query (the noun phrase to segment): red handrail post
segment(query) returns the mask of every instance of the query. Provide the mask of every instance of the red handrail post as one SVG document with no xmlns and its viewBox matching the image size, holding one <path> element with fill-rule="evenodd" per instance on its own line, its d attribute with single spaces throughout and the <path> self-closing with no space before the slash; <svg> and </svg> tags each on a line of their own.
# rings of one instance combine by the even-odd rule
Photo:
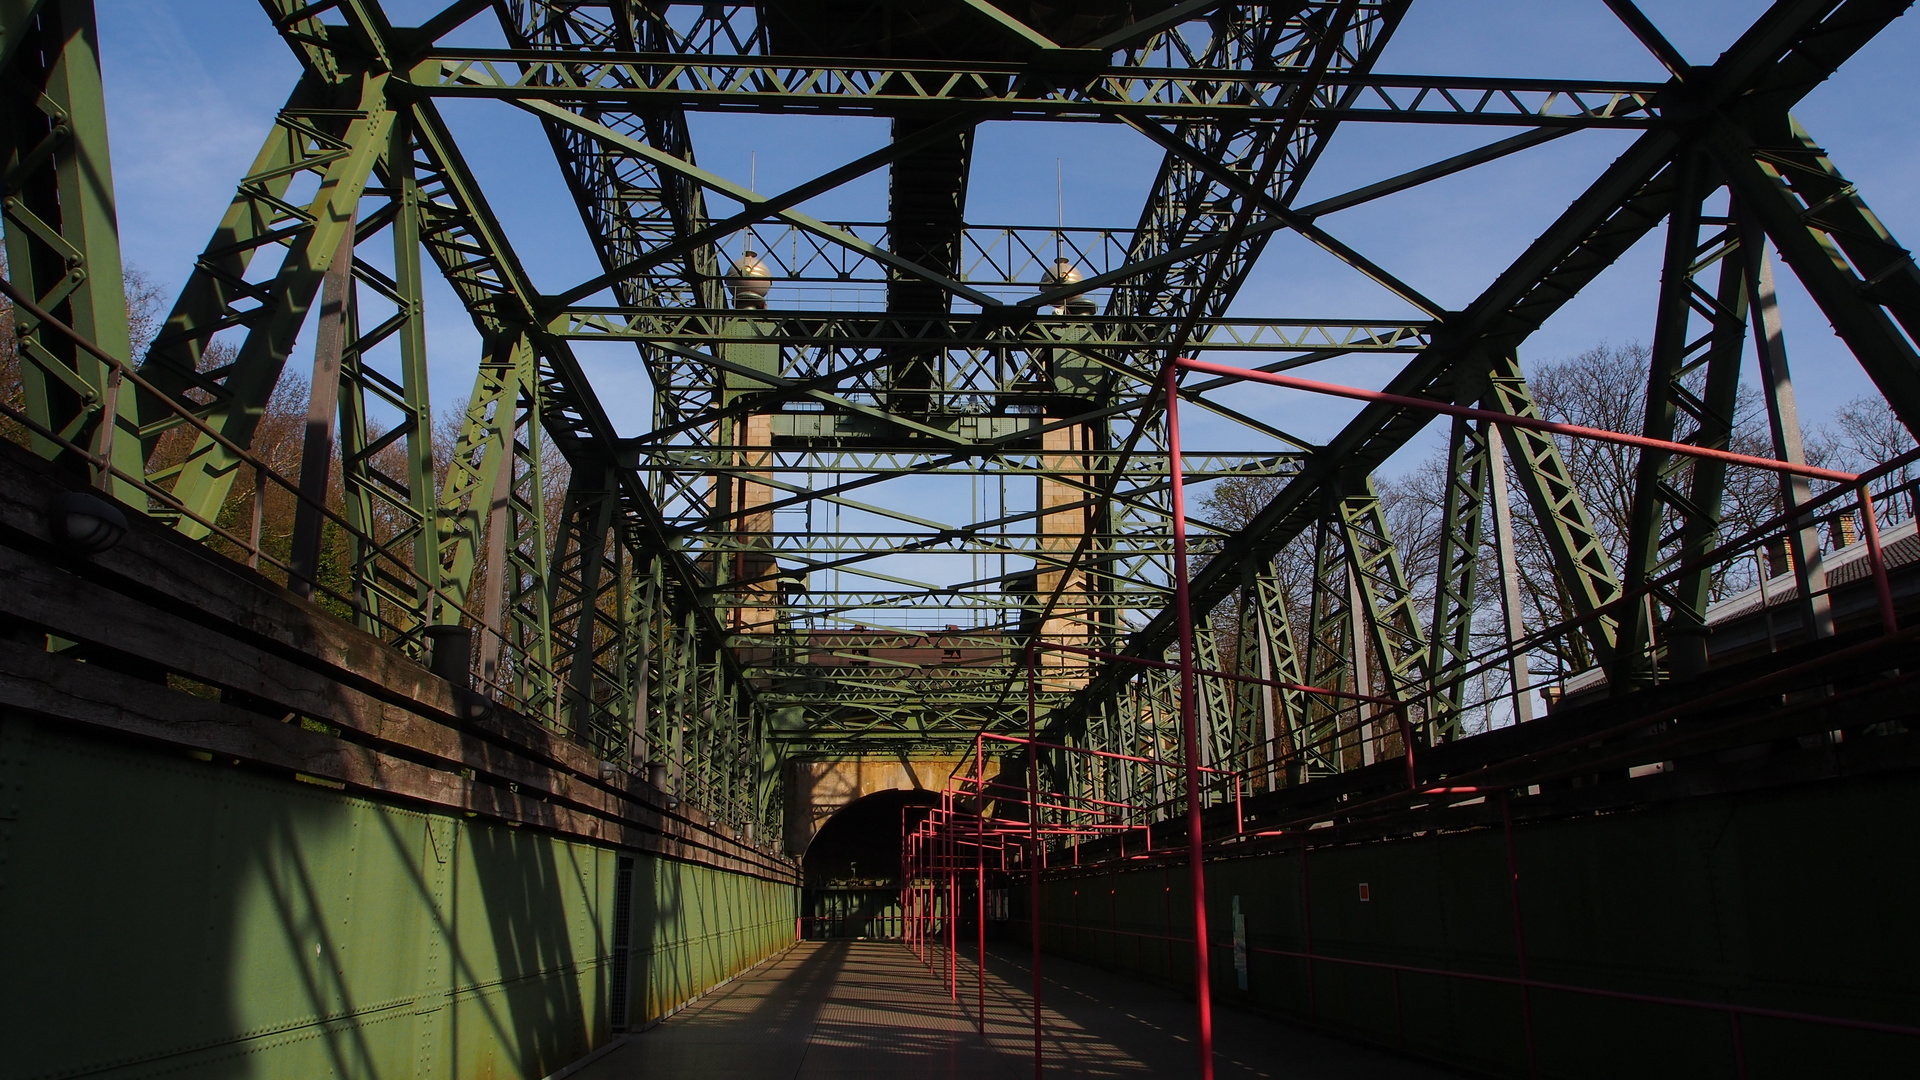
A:
<svg viewBox="0 0 1920 1080">
<path fill-rule="evenodd" d="M 1173 536 L 1173 571 L 1180 654 L 1180 705 L 1194 926 L 1195 991 L 1198 1016 L 1197 1046 L 1201 1080 L 1214 1080 L 1202 814 L 1199 797 L 1198 748 L 1193 621 L 1189 593 L 1183 467 L 1178 416 L 1178 361 L 1168 364 L 1164 377 L 1166 399 L 1171 521 Z"/>
<path fill-rule="evenodd" d="M 1898 630 L 1897 616 L 1878 528 L 1873 500 L 1867 485 L 1863 483 L 1857 488 L 1863 519 L 1863 532 L 1867 545 L 1871 570 L 1875 583 L 1883 632 L 1891 634 Z"/>
<path fill-rule="evenodd" d="M 953 821 L 949 818 L 946 822 L 945 835 L 946 844 L 947 898 L 946 922 L 947 926 L 947 980 L 949 984 L 950 998 L 957 1003 L 957 983 L 958 973 L 956 964 L 957 934 L 957 906 L 955 873 L 954 869 L 955 853 Z M 951 805 L 951 794 L 942 797 Z"/>
<path fill-rule="evenodd" d="M 1040 886 L 1039 793 L 1038 750 L 1036 738 L 1037 688 L 1037 650 L 1030 644 L 1027 650 L 1027 750 L 1029 779 L 1027 815 L 1029 826 L 1028 862 L 1031 944 L 1034 1080 L 1043 1080 L 1043 1023 L 1041 1009 L 1041 927 L 1039 913 L 1041 890 Z"/>
<path fill-rule="evenodd" d="M 976 757 L 975 762 L 977 802 L 976 809 L 976 844 L 977 870 L 976 887 L 978 964 L 977 979 L 977 1029 L 984 1037 L 984 979 L 986 958 L 985 939 L 985 869 L 984 818 L 986 808 L 983 756 L 983 740 L 976 738 Z"/>
</svg>

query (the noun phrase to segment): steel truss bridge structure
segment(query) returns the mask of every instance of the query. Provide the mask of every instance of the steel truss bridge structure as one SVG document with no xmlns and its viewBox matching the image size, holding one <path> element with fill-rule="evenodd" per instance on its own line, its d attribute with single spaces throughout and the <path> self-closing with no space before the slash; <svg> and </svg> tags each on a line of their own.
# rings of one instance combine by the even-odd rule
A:
<svg viewBox="0 0 1920 1080">
<path fill-rule="evenodd" d="M 1640 436 L 1711 449 L 1729 445 L 1747 338 L 1757 342 L 1775 459 L 1804 462 L 1774 292 L 1773 249 L 1910 431 L 1920 427 L 1920 270 L 1792 109 L 1908 6 L 1903 0 L 1777 0 L 1712 63 L 1685 58 L 1626 0 L 1607 3 L 1670 74 L 1666 81 L 1455 78 L 1378 70 L 1411 0 L 988 2 L 692 4 L 570 0 L 455 0 L 419 26 L 396 26 L 378 0 L 261 0 L 303 72 L 147 351 L 131 355 L 90 0 L 16 0 L 0 6 L 0 63 L 7 70 L 5 242 L 23 394 L 6 412 L 40 455 L 131 510 L 242 560 L 472 688 L 475 705 L 531 717 L 737 827 L 779 832 L 784 760 L 967 753 L 979 736 L 1024 733 L 1032 685 L 1043 743 L 1101 752 L 1009 759 L 1009 777 L 1035 767 L 1045 789 L 1165 816 L 1157 761 L 1181 757 L 1177 685 L 1166 665 L 1176 638 L 1165 372 L 1176 357 L 1223 358 L 1270 373 L 1390 355 L 1390 394 L 1537 419 L 1519 354 L 1530 335 L 1643 238 L 1665 237 Z M 1243 524 L 1191 519 L 1200 760 L 1274 790 L 1461 738 L 1496 671 L 1514 720 L 1530 715 L 1528 659 L 1619 688 L 1655 686 L 1703 670 L 1713 560 L 1722 557 L 1728 463 L 1649 449 L 1637 459 L 1624 559 L 1610 554 L 1560 442 L 1541 429 L 1452 417 L 1435 582 L 1414 581 L 1370 475 L 1434 421 L 1427 410 L 1376 400 L 1324 442 L 1275 427 L 1229 377 L 1189 375 L 1176 389 L 1185 412 L 1231 434 L 1186 449 L 1188 485 L 1256 479 L 1264 500 Z M 1338 237 L 1338 213 L 1593 129 L 1623 129 L 1633 140 L 1470 304 L 1451 310 Z M 1098 122 L 1132 131 L 1162 159 L 1136 222 L 1097 229 L 972 222 L 965 213 L 976 131 L 1015 122 Z M 601 264 L 584 281 L 534 281 L 441 112 L 450 98 L 537 117 Z M 691 119 L 703 112 L 877 116 L 892 126 L 881 148 L 772 195 L 698 165 Z M 1381 319 L 1246 316 L 1238 298 L 1262 254 L 1291 233 L 1377 285 Z M 1489 128 L 1481 146 L 1316 202 L 1300 193 L 1343 127 L 1384 123 Z M 449 284 L 484 342 L 457 435 L 437 449 L 428 388 L 427 275 Z M 307 324 L 317 329 L 305 465 L 287 476 L 265 469 L 255 435 Z M 577 355 L 578 342 L 629 343 L 653 387 L 645 433 L 626 437 Z M 1514 514 L 1542 533 L 1563 622 L 1525 626 L 1514 580 Z M 1781 531 L 1809 624 L 1827 635 L 1848 625 L 1824 579 L 1818 534 L 1804 517 Z M 800 208 L 844 184 L 889 176 L 885 220 L 823 221 Z M 269 548 L 246 519 L 271 483 L 302 497 L 289 555 Z M 447 44 L 491 19 L 507 48 Z M 1820 492 L 1788 475 L 1781 507 L 1809 506 Z M 324 537 L 343 550 L 344 575 L 321 572 Z"/>
</svg>

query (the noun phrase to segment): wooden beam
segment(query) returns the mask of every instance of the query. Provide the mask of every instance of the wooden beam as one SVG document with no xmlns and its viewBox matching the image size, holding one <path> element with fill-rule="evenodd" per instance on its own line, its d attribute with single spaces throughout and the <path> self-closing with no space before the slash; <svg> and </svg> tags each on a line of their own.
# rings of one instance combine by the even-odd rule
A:
<svg viewBox="0 0 1920 1080">
<path fill-rule="evenodd" d="M 603 778 L 600 759 L 585 748 L 501 707 L 479 717 L 465 716 L 454 688 L 399 651 L 247 569 L 131 512 L 129 533 L 111 551 L 75 559 L 53 546 L 46 508 L 62 489 L 23 449 L 0 443 L 0 574 L 10 575 L 9 587 L 0 591 L 0 613 L 314 719 L 342 729 L 341 745 L 365 755 L 400 751 L 438 763 L 418 766 L 459 779 L 459 769 L 470 769 L 484 788 L 511 782 L 536 793 L 542 807 L 566 802 L 574 812 L 665 837 L 682 846 L 749 861 L 786 881 L 796 872 L 789 863 L 732 841 L 691 806 L 669 808 L 664 797 L 639 778 L 620 772 Z M 279 718 L 236 709 L 278 729 Z M 138 684 L 150 695 L 172 694 L 148 682 Z M 113 674 L 98 665 L 87 665 L 90 678 Z"/>
<path fill-rule="evenodd" d="M 598 815 L 513 790 L 499 783 L 412 761 L 292 723 L 283 723 L 234 705 L 162 687 L 144 679 L 0 639 L 0 706 L 59 723 L 72 724 L 336 782 L 369 795 L 404 798 L 452 812 L 471 813 L 599 843 L 611 844 L 784 883 L 796 880 L 793 866 L 710 833 L 675 835 L 660 830 L 658 817 L 619 818 Z"/>
</svg>

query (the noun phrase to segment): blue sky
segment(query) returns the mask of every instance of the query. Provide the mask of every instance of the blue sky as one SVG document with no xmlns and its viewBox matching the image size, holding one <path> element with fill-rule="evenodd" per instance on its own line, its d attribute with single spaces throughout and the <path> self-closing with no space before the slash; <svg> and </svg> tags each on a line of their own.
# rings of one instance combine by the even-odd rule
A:
<svg viewBox="0 0 1920 1080">
<path fill-rule="evenodd" d="M 171 293 L 186 273 L 298 74 L 297 65 L 253 0 L 98 0 L 111 135 L 125 256 Z M 1323 219 L 1330 231 L 1450 308 L 1466 304 L 1629 143 L 1631 132 L 1583 132 L 1414 192 Z M 1418 0 L 1380 63 L 1381 72 L 1661 79 L 1664 73 L 1598 0 Z M 1159 160 L 1138 136 L 1106 125 L 996 125 L 980 130 L 968 206 L 969 221 L 1050 224 L 1055 214 L 1055 161 L 1064 177 L 1067 225 L 1131 227 Z M 1920 21 L 1903 16 L 1796 111 L 1898 237 L 1920 237 L 1920 110 L 1910 65 L 1920 51 Z M 536 121 L 507 105 L 449 101 L 446 113 L 536 284 L 555 292 L 593 274 L 598 268 Z M 884 120 L 701 116 L 693 120 L 700 163 L 745 183 L 752 169 L 763 192 L 802 180 L 885 142 Z M 1236 303 L 1236 315 L 1401 318 L 1409 309 L 1293 236 L 1274 242 Z M 1650 334 L 1660 235 L 1657 231 L 1535 334 L 1522 355 L 1529 362 L 1571 355 L 1598 343 L 1643 340 Z M 1342 128 L 1304 194 L 1310 201 L 1508 134 L 1506 130 L 1350 124 Z M 1783 314 L 1804 416 L 1815 422 L 1871 387 L 1799 286 L 1783 277 Z M 1691 61 L 1710 62 L 1766 5 L 1728 0 L 1647 0 L 1642 7 Z M 450 292 L 436 282 L 428 300 L 434 398 L 440 409 L 465 401 L 479 340 Z M 624 433 L 644 431 L 649 395 L 630 348 L 581 349 L 603 399 Z M 1352 410 L 1294 394 L 1262 399 L 1263 416 L 1312 438 L 1331 434 Z M 884 218 L 886 175 L 877 173 L 806 208 L 828 219 Z M 1377 385 L 1398 362 L 1360 359 L 1315 368 L 1320 377 Z M 396 23 L 416 22 L 440 2 L 389 0 Z M 464 33 L 464 44 L 498 44 L 485 14 Z M 1241 446 L 1249 440 L 1196 420 L 1195 435 Z M 1395 468 L 1432 445 L 1429 437 L 1401 456 Z"/>
</svg>

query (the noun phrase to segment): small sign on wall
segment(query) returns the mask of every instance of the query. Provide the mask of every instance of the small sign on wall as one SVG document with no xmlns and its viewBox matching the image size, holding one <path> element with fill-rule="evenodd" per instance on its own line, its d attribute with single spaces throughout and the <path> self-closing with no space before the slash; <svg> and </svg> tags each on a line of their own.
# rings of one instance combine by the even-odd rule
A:
<svg viewBox="0 0 1920 1080">
<path fill-rule="evenodd" d="M 1239 895 L 1233 895 L 1232 901 L 1233 960 L 1238 989 L 1245 992 L 1248 988 L 1248 956 L 1246 928 Z"/>
<path fill-rule="evenodd" d="M 1370 902 L 1371 898 L 1370 887 L 1369 883 L 1362 882 L 1358 884 L 1358 897 L 1360 902 Z"/>
</svg>

